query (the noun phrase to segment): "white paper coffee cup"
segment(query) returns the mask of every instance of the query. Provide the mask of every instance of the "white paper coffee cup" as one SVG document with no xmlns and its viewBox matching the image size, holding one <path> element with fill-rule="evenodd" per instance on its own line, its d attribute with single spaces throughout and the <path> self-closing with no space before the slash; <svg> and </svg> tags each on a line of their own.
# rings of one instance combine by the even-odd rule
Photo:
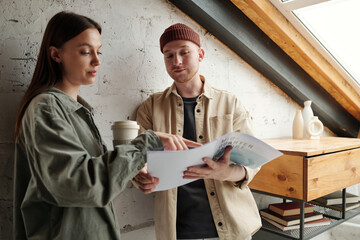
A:
<svg viewBox="0 0 360 240">
<path fill-rule="evenodd" d="M 129 144 L 134 138 L 138 136 L 139 128 L 139 126 L 136 121 L 127 120 L 125 121 L 115 121 L 111 127 L 113 134 L 113 144 L 114 146 L 122 144 Z"/>
</svg>

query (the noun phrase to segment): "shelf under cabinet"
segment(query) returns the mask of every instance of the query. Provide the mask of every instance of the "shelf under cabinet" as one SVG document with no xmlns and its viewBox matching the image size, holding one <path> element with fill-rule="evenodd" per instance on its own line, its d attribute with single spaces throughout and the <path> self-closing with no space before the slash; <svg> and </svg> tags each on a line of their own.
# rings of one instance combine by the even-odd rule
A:
<svg viewBox="0 0 360 240">
<path fill-rule="evenodd" d="M 322 137 L 317 140 L 302 139 L 300 140 L 289 138 L 265 139 L 264 141 L 276 149 L 282 152 L 284 155 L 264 165 L 251 182 L 249 186 L 252 191 L 258 193 L 295 201 L 308 202 L 312 200 L 328 194 L 348 187 L 360 183 L 360 139 L 352 138 L 330 137 Z M 345 212 L 345 218 L 342 220 L 342 212 L 325 208 L 320 206 L 316 206 L 317 211 L 322 212 L 325 217 L 332 216 L 333 218 L 331 224 L 327 226 L 308 228 L 304 228 L 302 233 L 298 230 L 282 231 L 264 220 L 262 230 L 280 235 L 288 239 L 309 239 L 352 218 L 360 213 L 360 207 Z"/>
<path fill-rule="evenodd" d="M 311 204 L 315 206 L 315 211 L 323 213 L 323 215 L 331 220 L 331 224 L 326 226 L 313 227 L 309 228 L 304 228 L 304 232 L 303 239 L 310 239 L 348 220 L 360 214 L 360 207 L 350 210 L 346 211 L 346 215 L 345 219 L 341 219 L 342 212 L 313 204 Z M 285 231 L 281 230 L 269 223 L 265 220 L 262 219 L 262 230 L 274 233 L 280 235 L 289 239 L 300 239 L 300 229 Z"/>
</svg>

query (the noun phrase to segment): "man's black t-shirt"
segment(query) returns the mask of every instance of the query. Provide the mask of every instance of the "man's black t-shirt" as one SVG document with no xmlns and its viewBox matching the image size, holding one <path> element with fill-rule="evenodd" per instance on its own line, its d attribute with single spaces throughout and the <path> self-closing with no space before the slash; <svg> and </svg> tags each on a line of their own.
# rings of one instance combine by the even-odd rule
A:
<svg viewBox="0 0 360 240">
<path fill-rule="evenodd" d="M 177 219 L 176 224 L 177 238 L 180 239 L 209 238 L 218 237 L 215 225 L 213 219 L 204 183 L 204 180 L 200 179 L 188 184 L 178 187 L 177 204 Z M 197 103 L 196 101 L 197 97 L 192 98 L 183 98 L 184 108 L 184 124 L 183 137 L 190 140 L 197 141 L 196 134 L 194 112 Z"/>
</svg>

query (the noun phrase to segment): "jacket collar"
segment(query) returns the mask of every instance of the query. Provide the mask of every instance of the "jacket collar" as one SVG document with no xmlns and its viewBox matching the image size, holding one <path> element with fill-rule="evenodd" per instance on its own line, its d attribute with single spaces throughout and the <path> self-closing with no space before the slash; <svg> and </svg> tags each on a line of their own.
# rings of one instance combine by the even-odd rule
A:
<svg viewBox="0 0 360 240">
<path fill-rule="evenodd" d="M 203 93 L 199 96 L 204 96 L 209 99 L 212 99 L 214 94 L 212 86 L 208 82 L 203 75 L 200 75 L 200 78 L 204 85 L 203 88 Z M 168 97 L 171 93 L 175 95 L 180 97 L 180 96 L 177 91 L 175 83 L 173 83 L 166 93 L 166 97 Z"/>
<path fill-rule="evenodd" d="M 90 112 L 91 113 L 93 113 L 93 109 L 82 97 L 78 96 L 78 101 L 76 101 L 68 95 L 62 91 L 58 89 L 53 87 L 46 92 L 49 93 L 55 96 L 63 105 L 65 109 L 69 112 L 74 112 L 80 109 L 80 108 L 84 108 Z"/>
</svg>

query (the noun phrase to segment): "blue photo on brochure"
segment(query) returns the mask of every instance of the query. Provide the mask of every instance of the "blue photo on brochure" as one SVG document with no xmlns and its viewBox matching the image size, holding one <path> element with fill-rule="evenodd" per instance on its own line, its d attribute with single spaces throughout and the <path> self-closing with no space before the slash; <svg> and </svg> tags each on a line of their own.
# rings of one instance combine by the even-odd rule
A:
<svg viewBox="0 0 360 240">
<path fill-rule="evenodd" d="M 261 166 L 265 163 L 269 161 L 268 160 L 262 156 L 255 153 L 255 152 L 245 149 L 238 149 L 236 148 L 231 151 L 230 159 L 231 161 L 242 165 L 253 169 L 257 168 Z"/>
<path fill-rule="evenodd" d="M 225 148 L 228 146 L 232 146 L 233 148 L 231 152 L 230 159 L 231 161 L 253 169 L 260 167 L 266 163 L 279 156 L 283 154 L 265 143 L 254 137 L 249 135 L 236 132 L 234 132 L 225 135 L 217 139 L 217 150 L 212 160 L 217 161 L 223 156 Z"/>
<path fill-rule="evenodd" d="M 230 161 L 234 162 L 253 169 L 257 168 L 261 166 L 268 161 L 266 158 L 252 151 L 247 149 L 243 149 L 233 148 L 230 155 Z M 224 153 L 224 149 L 223 149 L 217 153 L 212 160 L 217 161 L 223 156 Z"/>
</svg>

